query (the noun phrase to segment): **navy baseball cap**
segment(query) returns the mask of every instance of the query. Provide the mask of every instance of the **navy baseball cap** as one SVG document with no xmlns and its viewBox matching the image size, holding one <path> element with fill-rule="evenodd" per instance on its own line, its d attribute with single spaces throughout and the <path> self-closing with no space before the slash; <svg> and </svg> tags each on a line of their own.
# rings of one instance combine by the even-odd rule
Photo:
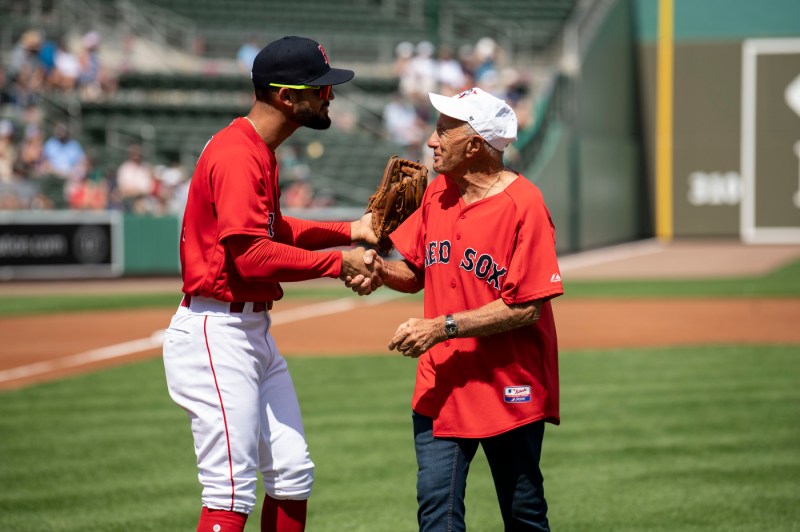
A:
<svg viewBox="0 0 800 532">
<path fill-rule="evenodd" d="M 254 60 L 251 75 L 251 79 L 256 86 L 265 86 L 271 83 L 290 85 L 338 85 L 351 80 L 354 76 L 354 71 L 343 69 L 331 68 L 324 48 L 317 42 L 308 38 L 293 36 L 287 36 L 270 43 L 259 52 Z"/>
</svg>

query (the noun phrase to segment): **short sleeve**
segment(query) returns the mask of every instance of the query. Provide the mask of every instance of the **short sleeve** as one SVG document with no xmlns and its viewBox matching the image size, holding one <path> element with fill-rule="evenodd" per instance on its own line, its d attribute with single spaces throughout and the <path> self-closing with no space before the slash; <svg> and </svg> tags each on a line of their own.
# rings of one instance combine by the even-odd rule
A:
<svg viewBox="0 0 800 532">
<path fill-rule="evenodd" d="M 564 293 L 556 253 L 555 228 L 539 191 L 535 188 L 535 193 L 526 197 L 526 201 L 517 204 L 520 211 L 515 246 L 501 294 L 502 299 L 508 304 L 517 304 L 540 299 L 549 299 Z"/>
<path fill-rule="evenodd" d="M 424 214 L 427 210 L 428 205 L 424 204 L 408 217 L 395 231 L 391 233 L 390 237 L 397 250 L 408 262 L 412 264 L 421 271 L 424 270 Z"/>
</svg>

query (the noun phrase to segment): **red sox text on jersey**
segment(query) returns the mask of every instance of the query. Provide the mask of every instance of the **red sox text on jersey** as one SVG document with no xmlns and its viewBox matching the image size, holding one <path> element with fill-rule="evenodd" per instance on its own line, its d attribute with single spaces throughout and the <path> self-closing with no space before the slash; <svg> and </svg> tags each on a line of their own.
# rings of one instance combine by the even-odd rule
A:
<svg viewBox="0 0 800 532">
<path fill-rule="evenodd" d="M 499 292 L 502 287 L 502 280 L 508 270 L 504 267 L 499 265 L 489 253 L 482 253 L 468 246 L 464 251 L 463 255 L 458 266 L 468 272 L 473 272 L 478 279 L 483 280 Z M 426 247 L 425 268 L 438 264 L 449 264 L 452 245 L 447 239 L 442 241 L 432 241 L 427 243 Z"/>
</svg>

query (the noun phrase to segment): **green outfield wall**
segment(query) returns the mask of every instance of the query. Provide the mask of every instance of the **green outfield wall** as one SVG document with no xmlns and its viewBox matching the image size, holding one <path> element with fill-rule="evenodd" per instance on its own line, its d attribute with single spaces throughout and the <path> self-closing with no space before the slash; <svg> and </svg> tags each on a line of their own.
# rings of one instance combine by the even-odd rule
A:
<svg viewBox="0 0 800 532">
<path fill-rule="evenodd" d="M 741 237 L 745 242 L 800 243 L 800 103 L 800 1 L 789 0 L 674 0 L 674 49 L 672 99 L 673 106 L 671 179 L 673 227 L 674 236 Z M 645 176 L 648 190 L 654 190 L 655 177 L 657 86 L 658 0 L 634 0 L 634 14 Z M 651 191 L 647 199 L 652 205 L 656 200 Z"/>
<path fill-rule="evenodd" d="M 125 215 L 123 219 L 124 249 L 123 272 L 127 275 L 171 275 L 180 273 L 179 254 L 179 236 L 180 220 L 174 216 L 165 216 L 161 217 Z"/>
</svg>

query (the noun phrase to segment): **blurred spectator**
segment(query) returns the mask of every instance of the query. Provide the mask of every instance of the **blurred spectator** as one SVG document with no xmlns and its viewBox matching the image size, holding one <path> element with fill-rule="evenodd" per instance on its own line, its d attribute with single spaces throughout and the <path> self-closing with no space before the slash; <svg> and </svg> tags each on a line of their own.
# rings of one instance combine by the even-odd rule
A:
<svg viewBox="0 0 800 532">
<path fill-rule="evenodd" d="M 437 81 L 439 85 L 438 93 L 450 96 L 457 94 L 468 88 L 466 85 L 466 77 L 462 65 L 455 57 L 454 50 L 450 47 L 445 45 L 440 47 L 437 65 Z"/>
<path fill-rule="evenodd" d="M 36 177 L 43 163 L 43 155 L 44 137 L 41 130 L 38 125 L 28 125 L 26 127 L 18 151 L 14 171 L 16 177 L 21 180 L 30 180 Z"/>
<path fill-rule="evenodd" d="M 305 208 L 311 206 L 313 201 L 314 193 L 311 183 L 305 179 L 300 179 L 292 182 L 281 192 L 281 203 L 289 208 Z"/>
<path fill-rule="evenodd" d="M 82 49 L 78 58 L 80 69 L 78 81 L 82 99 L 94 101 L 115 94 L 117 87 L 116 77 L 102 66 L 99 52 L 100 36 L 96 31 L 90 31 L 84 35 L 81 41 Z"/>
<path fill-rule="evenodd" d="M 96 165 L 95 157 L 87 157 L 87 169 L 85 177 L 69 189 L 68 194 L 68 204 L 71 209 L 84 210 L 104 210 L 108 208 L 109 196 L 109 183 L 104 169 Z"/>
<path fill-rule="evenodd" d="M 191 182 L 191 174 L 187 172 L 181 165 L 180 169 L 181 173 L 181 180 L 174 188 L 168 206 L 168 212 L 176 215 L 181 216 L 185 208 L 187 202 L 190 182 Z"/>
<path fill-rule="evenodd" d="M 37 30 L 28 30 L 22 35 L 12 51 L 7 71 L 8 79 L 12 86 L 11 93 L 12 98 L 18 107 L 24 107 L 31 103 L 36 103 L 44 86 L 45 76 L 45 70 L 39 54 L 42 43 L 42 36 Z"/>
<path fill-rule="evenodd" d="M 0 121 L 0 183 L 11 183 L 15 181 L 14 168 L 16 164 L 17 155 L 17 151 L 14 138 L 14 127 L 12 122 L 6 118 Z"/>
<path fill-rule="evenodd" d="M 153 168 L 144 161 L 142 147 L 137 144 L 131 144 L 128 149 L 128 158 L 118 168 L 116 174 L 116 191 L 124 209 L 129 212 L 144 214 L 157 212 L 156 200 L 153 195 L 156 185 Z"/>
<path fill-rule="evenodd" d="M 161 213 L 178 213 L 183 211 L 183 205 L 177 203 L 182 193 L 179 189 L 187 180 L 187 173 L 178 160 L 174 160 L 167 166 L 161 165 L 157 166 L 154 171 L 156 186 L 156 195 L 160 203 L 160 209 Z"/>
<path fill-rule="evenodd" d="M 404 82 L 401 86 L 401 90 L 405 96 L 409 98 L 415 106 L 419 106 L 430 107 L 427 103 L 428 99 L 428 93 L 437 91 L 437 76 L 436 63 L 433 58 L 434 49 L 433 44 L 427 41 L 423 41 L 417 44 L 415 56 L 410 60 L 407 73 Z"/>
<path fill-rule="evenodd" d="M 414 54 L 414 45 L 410 42 L 404 41 L 396 45 L 395 50 L 395 60 L 392 69 L 394 76 L 398 79 L 401 92 L 406 93 L 412 88 L 408 86 L 411 81 L 409 67 L 412 58 Z"/>
<path fill-rule="evenodd" d="M 531 92 L 531 81 L 518 70 L 511 67 L 503 69 L 500 74 L 500 79 L 503 90 L 501 97 L 506 100 L 515 111 L 517 116 L 518 126 L 521 129 L 525 129 L 531 124 L 533 119 L 532 115 L 533 103 Z"/>
<path fill-rule="evenodd" d="M 105 210 L 108 205 L 108 182 L 103 180 L 97 181 L 87 177 L 74 187 L 70 192 L 68 200 L 69 208 L 77 210 Z"/>
<path fill-rule="evenodd" d="M 79 81 L 82 91 L 95 89 L 99 92 L 100 76 L 100 60 L 98 52 L 98 48 L 100 41 L 99 33 L 91 31 L 84 35 L 81 41 L 82 45 L 82 50 L 79 56 L 80 73 L 79 77 Z"/>
<path fill-rule="evenodd" d="M 53 134 L 44 144 L 42 151 L 42 163 L 38 173 L 39 185 L 44 195 L 48 197 L 56 208 L 62 208 L 67 206 L 67 199 L 72 188 L 82 181 L 85 176 L 86 166 L 86 156 L 79 142 L 71 138 L 69 128 L 65 123 L 61 122 L 54 126 Z"/>
<path fill-rule="evenodd" d="M 61 38 L 58 42 L 58 47 L 55 53 L 55 60 L 54 67 L 51 71 L 48 77 L 48 85 L 54 89 L 66 92 L 71 92 L 77 88 L 78 80 L 80 73 L 80 64 L 76 55 L 72 53 L 65 38 Z"/>
<path fill-rule="evenodd" d="M 25 106 L 22 112 L 22 122 L 25 135 L 29 134 L 30 130 L 34 129 L 38 131 L 41 130 L 41 125 L 43 117 L 43 112 L 40 106 L 36 104 L 30 104 Z"/>
<path fill-rule="evenodd" d="M 69 128 L 66 123 L 59 122 L 54 127 L 52 136 L 43 145 L 43 160 L 40 173 L 54 175 L 66 180 L 78 181 L 84 177 L 86 169 L 86 159 L 84 151 L 79 142 L 71 137 Z"/>
<path fill-rule="evenodd" d="M 9 77 L 18 78 L 26 68 L 31 69 L 43 69 L 44 66 L 39 56 L 39 53 L 42 46 L 42 36 L 37 30 L 28 30 L 21 35 L 19 40 L 12 50 L 9 61 L 8 68 Z"/>
<path fill-rule="evenodd" d="M 402 147 L 405 152 L 403 156 L 412 160 L 419 159 L 422 142 L 426 134 L 426 124 L 419 116 L 414 105 L 399 93 L 395 93 L 390 101 L 384 108 L 382 116 L 385 129 L 390 141 Z"/>
<path fill-rule="evenodd" d="M 476 84 L 480 85 L 488 81 L 488 79 L 497 79 L 498 75 L 497 66 L 499 54 L 499 49 L 496 42 L 491 37 L 484 37 L 477 41 L 474 51 L 474 67 L 473 76 Z"/>
<path fill-rule="evenodd" d="M 281 177 L 286 182 L 307 179 L 310 177 L 310 168 L 306 159 L 303 155 L 303 149 L 298 143 L 289 143 L 282 146 L 278 153 L 279 162 L 281 171 Z"/>
<path fill-rule="evenodd" d="M 44 68 L 45 77 L 48 77 L 51 73 L 55 66 L 55 60 L 58 47 L 57 39 L 49 38 L 43 38 L 43 41 L 39 51 L 39 57 Z"/>
<path fill-rule="evenodd" d="M 256 56 L 262 48 L 259 43 L 259 36 L 254 34 L 249 37 L 248 41 L 242 44 L 237 53 L 236 58 L 237 64 L 242 72 L 249 74 L 252 69 L 253 62 Z"/>
</svg>

